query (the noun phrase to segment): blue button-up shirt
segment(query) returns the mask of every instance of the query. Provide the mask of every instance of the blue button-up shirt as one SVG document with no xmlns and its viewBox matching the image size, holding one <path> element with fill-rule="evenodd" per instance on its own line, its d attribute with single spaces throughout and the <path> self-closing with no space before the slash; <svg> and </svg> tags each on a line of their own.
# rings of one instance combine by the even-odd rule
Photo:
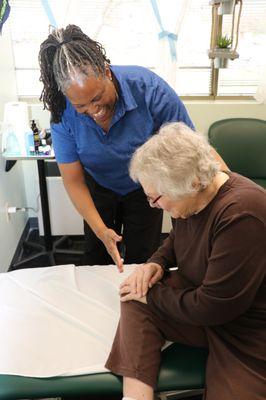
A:
<svg viewBox="0 0 266 400">
<path fill-rule="evenodd" d="M 78 113 L 68 100 L 60 123 L 52 124 L 52 140 L 56 158 L 58 163 L 71 163 L 79 160 L 87 172 L 102 186 L 111 190 L 120 195 L 124 195 L 140 187 L 130 179 L 128 169 L 130 160 L 135 150 L 140 146 L 152 135 L 156 133 L 162 124 L 172 121 L 182 121 L 193 129 L 193 125 L 183 104 L 173 89 L 160 77 L 146 68 L 135 66 L 111 66 L 112 71 L 118 82 L 120 87 L 119 99 L 116 106 L 109 130 L 107 134 L 91 117 Z"/>
</svg>

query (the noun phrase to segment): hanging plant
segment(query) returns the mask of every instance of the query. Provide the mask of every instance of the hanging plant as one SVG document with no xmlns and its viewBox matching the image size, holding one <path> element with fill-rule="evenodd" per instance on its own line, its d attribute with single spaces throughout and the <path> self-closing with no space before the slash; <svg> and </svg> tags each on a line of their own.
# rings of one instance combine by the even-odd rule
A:
<svg viewBox="0 0 266 400">
<path fill-rule="evenodd" d="M 232 40 L 230 36 L 229 38 L 226 34 L 225 36 L 219 36 L 216 43 L 216 47 L 214 50 L 215 55 L 214 62 L 214 67 L 217 68 L 227 68 L 229 58 L 231 58 L 232 54 L 231 50 Z"/>
<path fill-rule="evenodd" d="M 238 58 L 238 54 L 234 51 L 233 52 L 231 48 L 232 44 L 232 38 L 226 35 L 222 36 L 218 36 L 215 47 L 213 50 L 209 52 L 209 56 L 214 59 L 214 66 L 216 69 L 219 68 L 227 68 L 229 59 L 234 60 L 232 59 Z"/>
<path fill-rule="evenodd" d="M 211 47 L 208 53 L 209 58 L 214 61 L 213 65 L 215 69 L 223 68 L 227 68 L 228 64 L 228 60 L 234 60 L 240 56 L 236 51 L 238 43 L 239 28 L 240 18 L 242 7 L 242 0 L 210 0 L 210 4 L 212 5 L 212 20 Z M 232 16 L 231 29 L 231 36 L 221 35 L 222 27 L 222 20 L 220 16 L 225 13 L 229 12 L 233 14 Z M 239 3 L 238 14 L 236 11 L 236 7 Z M 236 29 L 233 28 L 236 26 Z"/>
<path fill-rule="evenodd" d="M 224 36 L 220 36 L 217 41 L 217 47 L 221 49 L 226 49 L 230 48 L 230 47 L 232 44 L 232 39 L 230 38 L 226 35 Z"/>
</svg>

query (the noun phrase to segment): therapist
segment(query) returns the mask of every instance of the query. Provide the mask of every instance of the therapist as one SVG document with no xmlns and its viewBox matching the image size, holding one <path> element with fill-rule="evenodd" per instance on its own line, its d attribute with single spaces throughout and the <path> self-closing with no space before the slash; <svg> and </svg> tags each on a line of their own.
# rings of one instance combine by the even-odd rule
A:
<svg viewBox="0 0 266 400">
<path fill-rule="evenodd" d="M 86 246 L 83 264 L 91 265 L 116 263 L 119 270 L 123 271 L 123 263 L 118 247 L 122 239 L 121 226 L 125 248 L 124 263 L 143 263 L 150 257 L 159 245 L 162 223 L 162 210 L 150 207 L 142 188 L 129 177 L 128 167 L 133 152 L 155 133 L 164 123 L 172 121 L 182 121 L 193 129 L 193 125 L 183 104 L 173 89 L 161 78 L 147 69 L 137 66 L 112 66 L 101 44 L 93 40 L 83 33 L 80 28 L 74 25 L 69 25 L 64 29 L 55 29 L 41 45 L 39 55 L 41 75 L 40 79 L 44 85 L 41 97 L 45 108 L 51 112 L 51 127 L 54 150 L 65 187 L 74 205 L 83 218 Z"/>
</svg>

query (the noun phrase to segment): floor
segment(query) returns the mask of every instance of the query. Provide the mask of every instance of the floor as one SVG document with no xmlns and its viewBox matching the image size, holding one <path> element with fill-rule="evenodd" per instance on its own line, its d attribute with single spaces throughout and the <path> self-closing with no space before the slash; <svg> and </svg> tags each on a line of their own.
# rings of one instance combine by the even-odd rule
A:
<svg viewBox="0 0 266 400">
<path fill-rule="evenodd" d="M 37 256 L 39 252 L 39 250 L 33 247 L 30 243 L 37 244 L 43 246 L 44 242 L 43 237 L 40 237 L 39 234 L 38 229 L 31 229 L 27 237 L 27 239 L 21 247 L 19 257 L 13 260 L 13 264 L 16 264 L 16 262 L 25 260 L 30 256 L 35 256 L 37 257 L 33 260 L 25 262 L 18 266 L 11 265 L 10 270 L 20 269 L 24 268 L 43 267 L 51 265 L 48 255 Z M 67 251 L 71 250 L 78 251 L 82 253 L 84 250 L 84 241 L 82 236 L 69 236 L 64 238 L 66 239 L 59 245 L 55 247 L 61 251 Z M 55 261 L 55 265 L 71 264 L 80 265 L 82 264 L 82 255 L 70 254 L 64 253 L 60 253 L 54 250 L 53 254 Z M 61 237 L 54 237 L 54 243 L 58 242 Z"/>
<path fill-rule="evenodd" d="M 71 249 L 75 251 L 80 251 L 81 253 L 84 249 L 84 241 L 82 236 L 72 236 L 66 238 L 61 244 L 58 248 L 67 250 Z M 54 256 L 56 265 L 70 264 L 81 265 L 82 263 L 82 255 L 58 253 L 55 253 Z M 17 269 L 27 268 L 31 268 L 44 267 L 49 265 L 49 260 L 48 256 L 42 256 L 34 259 L 34 260 L 26 262 L 21 265 L 17 267 L 11 266 L 10 271 Z M 36 255 L 38 251 L 30 245 L 24 244 L 19 255 L 19 259 L 13 260 L 13 262 L 19 261 L 24 259 L 32 255 Z M 37 229 L 32 229 L 29 233 L 27 241 L 43 245 L 43 239 L 39 237 L 39 233 Z M 63 399 L 61 400 L 121 400 L 121 397 L 112 397 L 108 396 L 108 398 L 94 398 L 79 397 Z M 184 399 L 185 400 L 202 400 L 201 396 L 196 396 Z M 166 235 L 162 235 L 162 239 L 163 241 Z M 55 241 L 59 239 L 58 236 Z M 175 400 L 173 397 L 171 399 Z"/>
</svg>

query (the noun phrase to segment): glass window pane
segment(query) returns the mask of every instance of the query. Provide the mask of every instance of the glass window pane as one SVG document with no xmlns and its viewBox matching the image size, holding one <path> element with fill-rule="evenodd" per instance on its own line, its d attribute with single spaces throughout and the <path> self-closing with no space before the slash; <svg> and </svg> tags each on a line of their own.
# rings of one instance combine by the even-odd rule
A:
<svg viewBox="0 0 266 400">
<path fill-rule="evenodd" d="M 177 79 L 176 90 L 179 95 L 188 96 L 193 96 L 191 95 L 198 96 L 207 96 L 209 93 L 210 69 L 195 69 L 190 68 L 186 69 L 178 69 Z"/>
<path fill-rule="evenodd" d="M 237 50 L 240 58 L 233 61 L 229 61 L 229 69 L 220 69 L 219 78 L 218 94 L 223 95 L 242 94 L 251 95 L 255 93 L 263 70 L 265 67 L 266 60 L 265 56 L 266 52 L 266 0 L 245 0 L 243 3 L 243 8 L 240 23 L 239 41 Z M 223 34 L 230 35 L 231 27 L 232 15 L 225 15 L 223 23 Z"/>
<path fill-rule="evenodd" d="M 42 85 L 39 81 L 40 73 L 38 69 L 34 69 L 36 70 L 16 70 L 18 96 L 26 96 L 35 97 L 35 96 L 39 97 L 41 93 L 42 89 Z"/>
</svg>

